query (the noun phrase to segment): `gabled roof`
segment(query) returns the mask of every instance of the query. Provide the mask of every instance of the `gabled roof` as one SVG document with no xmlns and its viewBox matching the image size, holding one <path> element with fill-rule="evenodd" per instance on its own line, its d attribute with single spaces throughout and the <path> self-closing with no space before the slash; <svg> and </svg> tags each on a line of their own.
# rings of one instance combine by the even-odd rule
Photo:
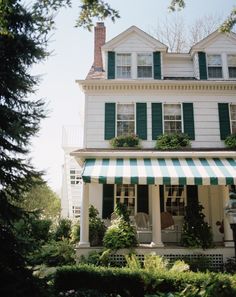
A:
<svg viewBox="0 0 236 297">
<path fill-rule="evenodd" d="M 190 52 L 195 51 L 203 50 L 205 48 L 211 44 L 220 36 L 226 36 L 232 40 L 236 42 L 236 34 L 232 32 L 228 33 L 223 33 L 218 30 L 215 31 L 195 44 L 191 47 Z"/>
<path fill-rule="evenodd" d="M 168 47 L 150 35 L 135 26 L 132 26 L 126 30 L 115 37 L 106 43 L 105 44 L 101 49 L 105 51 L 112 50 L 127 39 L 131 34 L 137 34 L 137 36 L 145 41 L 150 44 L 151 48 L 152 46 L 154 50 L 167 51 Z"/>
</svg>

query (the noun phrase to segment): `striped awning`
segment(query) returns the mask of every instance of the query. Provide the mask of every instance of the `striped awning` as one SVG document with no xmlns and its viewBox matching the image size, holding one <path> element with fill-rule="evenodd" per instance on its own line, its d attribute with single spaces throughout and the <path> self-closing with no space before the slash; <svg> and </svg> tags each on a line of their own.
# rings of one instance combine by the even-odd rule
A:
<svg viewBox="0 0 236 297">
<path fill-rule="evenodd" d="M 229 185 L 236 184 L 236 159 L 230 158 L 136 158 L 119 158 L 115 159 L 111 158 L 104 158 L 102 159 L 86 159 L 84 169 L 82 175 L 83 181 L 87 183 L 116 184 L 155 184 L 192 185 Z"/>
</svg>

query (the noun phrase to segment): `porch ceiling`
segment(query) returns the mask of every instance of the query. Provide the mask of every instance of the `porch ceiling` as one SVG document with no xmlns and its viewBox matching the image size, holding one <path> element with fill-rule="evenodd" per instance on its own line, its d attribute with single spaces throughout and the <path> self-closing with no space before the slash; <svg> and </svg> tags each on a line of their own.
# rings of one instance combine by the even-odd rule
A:
<svg viewBox="0 0 236 297">
<path fill-rule="evenodd" d="M 197 185 L 229 185 L 236 184 L 236 158 L 95 158 L 93 159 L 86 159 L 82 175 L 83 181 L 87 183 L 116 184 L 152 184 Z"/>
</svg>

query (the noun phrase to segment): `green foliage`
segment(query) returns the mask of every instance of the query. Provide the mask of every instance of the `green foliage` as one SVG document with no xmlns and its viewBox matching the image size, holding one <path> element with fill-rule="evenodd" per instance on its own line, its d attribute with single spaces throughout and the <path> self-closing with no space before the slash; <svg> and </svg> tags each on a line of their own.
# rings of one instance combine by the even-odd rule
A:
<svg viewBox="0 0 236 297">
<path fill-rule="evenodd" d="M 89 237 L 90 245 L 93 246 L 100 246 L 102 245 L 102 241 L 106 230 L 106 228 L 103 221 L 98 216 L 99 213 L 97 209 L 92 205 L 90 205 L 89 208 Z M 78 242 L 80 239 L 80 226 L 79 221 L 73 226 L 72 231 L 72 238 L 73 242 Z"/>
<path fill-rule="evenodd" d="M 204 221 L 205 216 L 202 211 L 203 210 L 203 206 L 198 202 L 196 203 L 189 203 L 186 208 L 186 214 L 184 218 L 184 222 L 182 230 L 181 239 L 181 244 L 184 246 L 188 247 L 201 248 L 205 249 L 210 248 L 213 246 L 213 237 L 211 229 L 207 222 Z"/>
<path fill-rule="evenodd" d="M 236 134 L 232 134 L 230 135 L 226 138 L 224 142 L 225 142 L 226 147 L 229 148 L 235 149 L 236 147 Z"/>
<path fill-rule="evenodd" d="M 236 261 L 235 257 L 231 257 L 233 258 L 228 258 L 224 266 L 224 270 L 229 273 L 235 274 L 236 272 Z"/>
<path fill-rule="evenodd" d="M 57 241 L 53 241 L 53 240 L 44 245 L 38 253 L 34 254 L 34 265 L 40 265 L 44 264 L 51 267 L 58 266 L 75 264 L 75 254 L 74 245 L 67 239 L 62 239 L 64 240 Z"/>
<path fill-rule="evenodd" d="M 156 255 L 151 254 L 149 255 L 145 255 L 144 260 L 144 269 L 149 272 L 152 273 L 160 271 L 166 271 L 168 267 L 169 261 L 163 257 Z"/>
<path fill-rule="evenodd" d="M 165 134 L 158 136 L 155 148 L 157 149 L 164 150 L 179 149 L 187 147 L 190 147 L 190 139 L 188 135 L 187 134 L 179 133 L 174 133 L 172 134 Z"/>
<path fill-rule="evenodd" d="M 141 264 L 140 262 L 135 254 L 130 254 L 132 255 L 125 255 L 125 258 L 127 263 L 127 267 L 132 271 L 135 270 L 133 271 L 141 269 Z"/>
<path fill-rule="evenodd" d="M 130 147 L 139 147 L 140 143 L 140 140 L 138 136 L 133 134 L 129 135 L 121 135 L 114 138 L 110 140 L 110 143 L 112 147 L 116 148 L 125 147 L 129 148 Z"/>
<path fill-rule="evenodd" d="M 65 239 L 70 239 L 71 235 L 72 224 L 71 220 L 67 219 L 60 219 L 56 228 L 54 236 L 55 240 L 57 241 Z"/>
<path fill-rule="evenodd" d="M 169 271 L 163 270 L 147 272 L 141 269 L 134 270 L 126 269 L 97 267 L 93 266 L 82 265 L 80 266 L 76 266 L 59 268 L 56 273 L 54 283 L 56 292 L 67 292 L 70 290 L 78 291 L 76 290 L 80 288 L 97 290 L 101 293 L 110 294 L 118 294 L 121 296 L 161 296 L 204 297 L 231 297 L 236 295 L 236 285 L 235 276 L 227 275 L 227 274 L 183 272 L 177 271 Z"/>
<path fill-rule="evenodd" d="M 131 225 L 129 217 L 129 213 L 125 204 L 120 204 L 118 203 L 115 208 L 115 212 L 118 216 L 118 218 L 117 219 L 112 221 L 112 225 L 108 227 L 108 228 L 103 239 L 103 243 L 106 248 L 113 250 L 117 250 L 123 248 L 131 248 L 137 246 L 137 241 L 135 228 Z"/>
</svg>

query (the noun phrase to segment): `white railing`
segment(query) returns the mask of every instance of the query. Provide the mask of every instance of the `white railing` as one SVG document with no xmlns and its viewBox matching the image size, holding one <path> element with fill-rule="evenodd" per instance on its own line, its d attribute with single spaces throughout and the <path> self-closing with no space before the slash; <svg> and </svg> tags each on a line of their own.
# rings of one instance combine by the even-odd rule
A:
<svg viewBox="0 0 236 297">
<path fill-rule="evenodd" d="M 83 146 L 83 128 L 80 126 L 63 126 L 62 131 L 62 148 L 68 148 L 72 147 L 77 148 L 82 148 Z"/>
</svg>

